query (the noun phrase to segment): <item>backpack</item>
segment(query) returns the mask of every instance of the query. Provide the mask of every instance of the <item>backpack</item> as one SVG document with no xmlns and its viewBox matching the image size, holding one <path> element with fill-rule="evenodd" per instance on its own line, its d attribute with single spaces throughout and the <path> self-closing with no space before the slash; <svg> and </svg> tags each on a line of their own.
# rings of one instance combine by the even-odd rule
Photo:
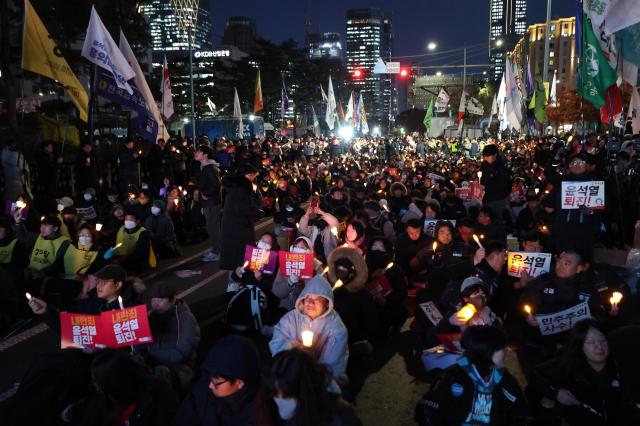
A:
<svg viewBox="0 0 640 426">
<path fill-rule="evenodd" d="M 265 294 L 258 286 L 252 285 L 241 285 L 227 304 L 226 317 L 227 324 L 235 331 L 260 331 L 262 327 L 262 314 L 267 306 L 267 299 Z"/>
</svg>

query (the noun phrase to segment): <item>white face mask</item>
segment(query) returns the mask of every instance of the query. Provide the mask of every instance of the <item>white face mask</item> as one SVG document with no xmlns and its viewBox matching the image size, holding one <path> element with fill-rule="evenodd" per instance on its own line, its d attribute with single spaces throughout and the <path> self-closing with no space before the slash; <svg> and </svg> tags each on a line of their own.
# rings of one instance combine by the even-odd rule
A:
<svg viewBox="0 0 640 426">
<path fill-rule="evenodd" d="M 83 196 L 84 200 L 89 201 L 92 199 L 92 195 L 88 193 L 85 193 Z"/>
<path fill-rule="evenodd" d="M 303 248 L 297 247 L 293 247 L 291 251 L 292 253 L 296 253 L 303 254 L 308 253 L 308 250 L 307 250 Z"/>
<path fill-rule="evenodd" d="M 288 212 L 292 212 L 293 211 L 293 207 L 287 207 L 284 209 Z"/>
<path fill-rule="evenodd" d="M 152 207 L 151 208 L 151 213 L 156 216 L 160 214 L 161 209 L 158 207 L 154 206 Z"/>
<path fill-rule="evenodd" d="M 60 204 L 57 205 L 57 209 L 60 213 L 64 208 L 64 205 Z"/>
<path fill-rule="evenodd" d="M 141 187 L 141 189 L 145 190 L 150 188 L 149 187 L 147 184 L 143 184 Z"/>
<path fill-rule="evenodd" d="M 125 220 L 124 225 L 125 229 L 129 229 L 127 230 L 133 229 L 136 227 L 136 223 L 135 221 Z"/>
<path fill-rule="evenodd" d="M 79 244 L 85 246 L 91 244 L 92 240 L 90 236 L 79 236 L 78 241 L 79 239 Z"/>
<path fill-rule="evenodd" d="M 288 420 L 292 418 L 295 414 L 297 406 L 297 400 L 293 398 L 280 398 L 274 396 L 273 399 L 277 406 L 280 417 L 284 420 Z"/>
<path fill-rule="evenodd" d="M 271 250 L 271 245 L 261 240 L 257 242 L 257 248 L 264 250 Z"/>
</svg>

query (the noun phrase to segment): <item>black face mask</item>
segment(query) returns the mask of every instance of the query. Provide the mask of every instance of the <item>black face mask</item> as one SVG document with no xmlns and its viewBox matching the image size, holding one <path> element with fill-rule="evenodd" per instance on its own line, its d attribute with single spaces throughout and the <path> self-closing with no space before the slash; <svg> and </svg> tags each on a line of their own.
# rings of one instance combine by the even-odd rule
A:
<svg viewBox="0 0 640 426">
<path fill-rule="evenodd" d="M 353 278 L 354 274 L 349 271 L 338 270 L 337 272 L 336 270 L 336 277 L 342 281 L 344 285 L 345 284 L 349 283 Z"/>
</svg>

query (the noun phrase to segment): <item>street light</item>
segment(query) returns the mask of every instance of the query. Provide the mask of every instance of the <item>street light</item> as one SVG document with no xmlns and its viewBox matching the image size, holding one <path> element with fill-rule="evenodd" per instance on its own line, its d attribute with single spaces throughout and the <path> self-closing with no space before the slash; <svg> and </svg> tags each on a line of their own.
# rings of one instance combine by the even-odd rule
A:
<svg viewBox="0 0 640 426">
<path fill-rule="evenodd" d="M 436 76 L 441 76 L 442 74 L 442 72 L 441 71 L 437 71 L 436 74 Z"/>
<path fill-rule="evenodd" d="M 498 39 L 496 42 L 496 46 L 499 47 L 501 47 L 503 45 L 503 41 L 502 39 Z"/>
<path fill-rule="evenodd" d="M 437 44 L 436 43 L 432 41 L 433 42 L 429 42 L 427 46 L 427 49 L 431 51 L 435 50 L 437 48 Z"/>
</svg>

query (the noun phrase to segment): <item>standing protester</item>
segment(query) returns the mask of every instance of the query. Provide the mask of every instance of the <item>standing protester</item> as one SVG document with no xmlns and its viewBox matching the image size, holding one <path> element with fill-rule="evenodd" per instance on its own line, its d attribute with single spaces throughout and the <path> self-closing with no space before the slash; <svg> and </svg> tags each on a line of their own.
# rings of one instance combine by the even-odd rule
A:
<svg viewBox="0 0 640 426">
<path fill-rule="evenodd" d="M 123 197 L 127 197 L 129 193 L 135 192 L 139 185 L 140 181 L 138 162 L 139 153 L 134 151 L 134 139 L 127 139 L 118 153 L 118 160 L 119 182 L 120 192 Z"/>
<path fill-rule="evenodd" d="M 481 184 L 485 187 L 485 191 L 483 199 L 483 205 L 492 209 L 497 221 L 502 221 L 504 209 L 508 206 L 506 199 L 511 190 L 511 178 L 510 173 L 504 163 L 504 161 L 499 154 L 498 146 L 494 145 L 486 145 L 482 152 L 482 156 L 483 160 L 480 169 L 482 173 Z"/>
<path fill-rule="evenodd" d="M 200 145 L 195 153 L 194 159 L 200 162 L 200 180 L 199 184 L 201 201 L 203 207 L 209 241 L 210 249 L 203 256 L 203 260 L 207 262 L 217 261 L 220 259 L 221 247 L 221 237 L 220 230 L 222 214 L 221 213 L 222 202 L 221 195 L 221 185 L 219 165 L 212 159 L 213 155 L 212 149 L 207 145 Z"/>
</svg>

